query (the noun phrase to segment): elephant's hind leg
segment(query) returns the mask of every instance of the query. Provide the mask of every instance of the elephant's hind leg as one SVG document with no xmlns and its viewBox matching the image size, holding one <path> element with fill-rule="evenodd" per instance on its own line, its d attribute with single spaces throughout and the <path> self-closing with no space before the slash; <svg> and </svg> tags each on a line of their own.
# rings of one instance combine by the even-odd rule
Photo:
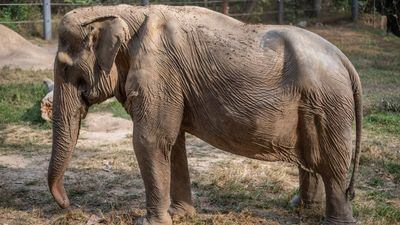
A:
<svg viewBox="0 0 400 225">
<path fill-rule="evenodd" d="M 347 181 L 347 177 L 349 170 L 351 158 L 351 122 L 342 122 L 344 123 L 328 124 L 324 124 L 327 126 L 319 126 L 319 138 L 321 153 L 321 160 L 317 168 L 317 171 L 321 176 L 324 182 L 326 197 L 326 213 L 325 224 L 334 225 L 355 224 L 356 222 L 353 216 L 350 201 L 347 197 L 346 192 L 348 186 Z"/>
<path fill-rule="evenodd" d="M 335 225 L 341 225 L 356 224 L 356 221 L 352 215 L 352 211 L 350 201 L 347 199 L 346 192 L 347 187 L 345 178 L 338 180 L 334 179 L 330 176 L 325 173 L 322 177 L 324 181 L 326 194 L 326 216 L 324 224 Z"/>
<path fill-rule="evenodd" d="M 313 174 L 304 170 L 299 167 L 299 195 L 294 196 L 290 203 L 294 207 L 302 206 L 307 207 L 314 205 L 318 205 L 323 202 L 324 192 L 324 187 L 322 177 L 318 174 Z"/>
<path fill-rule="evenodd" d="M 301 157 L 304 162 L 311 168 L 315 168 L 321 159 L 319 144 L 319 140 L 317 128 L 317 124 L 318 122 L 316 116 L 307 111 L 302 113 L 299 117 L 299 145 Z M 308 207 L 309 206 L 322 203 L 324 195 L 324 188 L 323 181 L 320 175 L 316 173 L 310 173 L 299 167 L 299 195 L 294 196 L 292 200 L 291 199 L 291 204 L 293 207 L 302 206 Z"/>
<path fill-rule="evenodd" d="M 185 133 L 181 131 L 172 149 L 171 154 L 171 185 L 170 189 L 171 203 L 169 210 L 168 210 L 171 215 L 176 215 L 180 216 L 191 215 L 195 213 L 195 208 L 194 210 L 191 194 L 190 180 L 188 168 L 187 158 L 185 144 Z"/>
<path fill-rule="evenodd" d="M 355 220 L 352 215 L 351 205 L 346 196 L 347 183 L 346 180 L 349 169 L 349 164 L 351 157 L 351 121 L 341 120 L 344 114 L 341 112 L 328 112 L 328 115 L 324 112 L 305 111 L 299 118 L 299 134 L 301 150 L 301 156 L 304 162 L 318 174 L 314 179 L 311 174 L 304 171 L 300 171 L 300 182 L 302 182 L 300 189 L 300 194 L 304 194 L 303 198 L 307 200 L 314 197 L 320 196 L 322 190 L 317 188 L 322 188 L 321 177 L 325 188 L 326 204 L 326 213 L 325 224 L 335 225 L 350 224 L 355 224 Z M 341 119 L 327 118 L 329 116 L 336 116 Z"/>
<path fill-rule="evenodd" d="M 357 223 L 352 214 L 352 210 L 350 201 L 347 197 L 346 192 L 348 186 L 347 181 L 347 176 L 349 169 L 349 164 L 351 157 L 351 143 L 350 139 L 351 137 L 350 133 L 351 127 L 348 127 L 349 132 L 342 134 L 340 139 L 332 139 L 328 142 L 332 143 L 331 147 L 325 150 L 323 150 L 326 155 L 320 166 L 319 172 L 321 175 L 324 182 L 326 197 L 326 213 L 325 224 L 335 225 L 354 224 Z"/>
</svg>

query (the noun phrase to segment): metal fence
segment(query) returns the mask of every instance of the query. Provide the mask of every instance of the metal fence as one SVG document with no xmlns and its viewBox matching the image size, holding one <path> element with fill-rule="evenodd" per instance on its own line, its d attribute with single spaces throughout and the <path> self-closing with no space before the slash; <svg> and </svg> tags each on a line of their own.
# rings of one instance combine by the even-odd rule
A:
<svg viewBox="0 0 400 225">
<path fill-rule="evenodd" d="M 124 4 L 141 5 L 154 4 L 177 5 L 193 5 L 205 7 L 223 13 L 241 20 L 253 23 L 271 23 L 286 24 L 290 23 L 325 22 L 345 17 L 349 18 L 352 14 L 355 20 L 357 16 L 357 7 L 334 5 L 334 1 L 310 0 L 150 0 L 112 0 L 94 0 L 89 3 L 73 3 L 70 1 L 61 0 L 57 1 L 43 0 L 7 1 L 3 0 L 0 3 L 0 11 L 7 7 L 36 7 L 38 12 L 40 12 L 39 18 L 30 20 L 19 20 L 11 17 L 11 20 L 5 21 L 0 19 L 0 24 L 13 25 L 18 24 L 22 24 L 30 26 L 35 25 L 39 25 L 43 27 L 42 35 L 47 40 L 51 39 L 52 29 L 61 17 L 66 12 L 78 7 L 97 5 L 107 5 Z M 353 4 L 357 4 L 356 0 L 352 0 Z M 353 14 L 349 13 L 351 8 Z"/>
</svg>

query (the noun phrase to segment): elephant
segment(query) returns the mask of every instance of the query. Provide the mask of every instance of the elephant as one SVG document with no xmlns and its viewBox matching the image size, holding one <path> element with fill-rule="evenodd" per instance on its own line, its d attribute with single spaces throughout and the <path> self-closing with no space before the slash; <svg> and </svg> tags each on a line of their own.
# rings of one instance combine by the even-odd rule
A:
<svg viewBox="0 0 400 225">
<path fill-rule="evenodd" d="M 145 188 L 147 214 L 137 220 L 136 224 L 172 224 L 171 215 L 186 215 L 194 213 L 185 143 L 185 133 L 189 133 L 222 150 L 249 158 L 267 161 L 282 161 L 296 164 L 300 171 L 300 185 L 299 202 L 306 204 L 320 201 L 324 192 L 326 201 L 325 224 L 355 224 L 350 202 L 354 197 L 355 181 L 359 168 L 362 122 L 362 89 L 359 75 L 350 61 L 338 48 L 318 35 L 298 27 L 278 25 L 254 25 L 246 24 L 230 17 L 204 8 L 191 6 L 179 7 L 158 5 L 144 6 L 116 5 L 75 9 L 63 17 L 58 28 L 59 43 L 54 68 L 53 131 L 52 150 L 48 173 L 48 183 L 51 194 L 60 207 L 67 208 L 70 204 L 64 186 L 64 176 L 79 134 L 80 120 L 85 117 L 88 107 L 114 96 L 123 106 L 133 120 L 133 147 Z M 352 124 L 355 119 L 356 127 L 355 151 L 352 159 Z M 347 185 L 347 175 L 352 170 L 351 179 Z M 116 72 L 110 73 L 114 65 Z"/>
</svg>

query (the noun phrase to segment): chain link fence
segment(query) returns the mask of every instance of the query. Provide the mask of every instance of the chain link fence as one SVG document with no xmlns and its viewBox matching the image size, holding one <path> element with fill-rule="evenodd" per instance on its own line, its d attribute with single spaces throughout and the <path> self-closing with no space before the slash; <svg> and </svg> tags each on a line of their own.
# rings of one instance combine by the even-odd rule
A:
<svg viewBox="0 0 400 225">
<path fill-rule="evenodd" d="M 218 12 L 223 12 L 237 19 L 251 23 L 288 24 L 320 23 L 325 23 L 346 18 L 351 18 L 351 13 L 349 1 L 333 0 L 326 1 L 318 0 L 150 0 L 150 4 L 160 4 L 180 6 L 181 5 L 191 5 L 205 7 Z M 24 1 L 6 0 L 0 1 L 0 24 L 4 24 L 25 35 L 38 36 L 43 36 L 44 21 L 43 16 L 44 12 L 43 8 L 45 0 L 28 0 Z M 51 23 L 54 31 L 57 24 L 62 16 L 67 12 L 75 8 L 96 5 L 109 5 L 122 4 L 139 5 L 145 0 L 52 0 L 54 1 L 46 0 L 50 2 L 51 16 Z"/>
</svg>

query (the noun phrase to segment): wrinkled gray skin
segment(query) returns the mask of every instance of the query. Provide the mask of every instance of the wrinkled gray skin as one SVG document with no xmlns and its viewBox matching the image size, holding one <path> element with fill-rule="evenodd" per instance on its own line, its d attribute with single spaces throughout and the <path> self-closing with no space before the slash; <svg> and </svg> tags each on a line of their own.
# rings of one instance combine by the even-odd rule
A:
<svg viewBox="0 0 400 225">
<path fill-rule="evenodd" d="M 349 60 L 334 46 L 320 37 L 305 30 L 289 26 L 248 25 L 218 13 L 197 7 L 174 7 L 160 6 L 140 7 L 121 5 L 117 6 L 77 9 L 64 16 L 59 27 L 59 48 L 55 63 L 55 82 L 53 120 L 53 146 L 48 175 L 48 181 L 51 193 L 62 208 L 69 207 L 69 202 L 63 183 L 63 177 L 78 137 L 80 122 L 89 106 L 114 96 L 122 103 L 134 122 L 133 143 L 146 191 L 147 215 L 139 220 L 137 224 L 172 224 L 170 214 L 192 214 L 194 210 L 191 194 L 185 147 L 185 132 L 191 133 L 216 147 L 235 154 L 266 161 L 284 161 L 298 164 L 300 171 L 300 196 L 293 203 L 307 203 L 320 202 L 322 195 L 326 192 L 326 224 L 347 224 L 355 222 L 349 201 L 353 197 L 355 174 L 358 168 L 361 128 L 361 85 L 358 75 Z M 356 153 L 352 178 L 349 185 L 345 182 L 351 163 L 351 128 L 356 117 Z"/>
</svg>

